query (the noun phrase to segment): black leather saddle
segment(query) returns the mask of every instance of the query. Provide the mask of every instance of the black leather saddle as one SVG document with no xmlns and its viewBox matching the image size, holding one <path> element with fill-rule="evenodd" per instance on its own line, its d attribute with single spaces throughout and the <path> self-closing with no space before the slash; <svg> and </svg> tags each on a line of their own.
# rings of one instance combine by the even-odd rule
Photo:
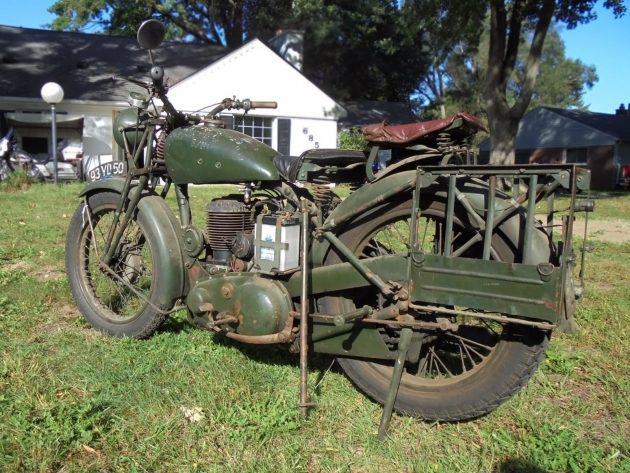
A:
<svg viewBox="0 0 630 473">
<path fill-rule="evenodd" d="M 360 163 L 364 163 L 367 159 L 365 152 L 361 151 L 334 149 L 312 149 L 304 152 L 299 157 L 279 155 L 275 157 L 273 161 L 280 174 L 286 179 L 290 181 L 297 180 L 299 170 L 304 162 L 309 162 L 322 167 L 329 166 L 335 166 L 344 167 L 353 164 Z"/>
</svg>

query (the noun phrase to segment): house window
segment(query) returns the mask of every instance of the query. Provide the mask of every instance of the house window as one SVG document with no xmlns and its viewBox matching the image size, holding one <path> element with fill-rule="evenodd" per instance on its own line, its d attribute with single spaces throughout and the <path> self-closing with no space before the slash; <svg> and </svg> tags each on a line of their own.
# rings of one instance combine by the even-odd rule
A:
<svg viewBox="0 0 630 473">
<path fill-rule="evenodd" d="M 250 136 L 260 141 L 269 146 L 272 146 L 272 131 L 273 117 L 248 116 L 234 116 L 234 129 Z"/>
<path fill-rule="evenodd" d="M 566 164 L 583 164 L 587 163 L 587 148 L 576 148 L 572 149 L 566 149 Z"/>
</svg>

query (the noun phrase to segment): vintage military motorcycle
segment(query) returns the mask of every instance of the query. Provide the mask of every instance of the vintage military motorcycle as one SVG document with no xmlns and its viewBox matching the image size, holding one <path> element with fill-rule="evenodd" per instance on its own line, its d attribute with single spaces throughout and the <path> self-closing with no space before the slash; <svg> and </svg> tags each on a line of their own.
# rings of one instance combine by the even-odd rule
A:
<svg viewBox="0 0 630 473">
<path fill-rule="evenodd" d="M 583 252 L 579 277 L 571 277 L 580 262 L 572 247 L 573 212 L 592 210 L 592 202 L 575 196 L 589 191 L 589 171 L 568 165 L 498 167 L 470 164 L 465 140 L 483 125 L 465 113 L 439 121 L 396 126 L 376 125 L 365 129 L 370 151 L 310 150 L 297 157 L 284 156 L 253 138 L 224 126 L 218 115 L 225 110 L 275 107 L 274 102 L 226 99 L 204 116 L 180 113 L 168 100 L 163 68 L 152 66 L 150 82 L 132 81 L 146 90 L 146 94 L 131 92 L 130 107 L 119 114 L 114 123 L 115 141 L 126 151 L 126 174 L 97 180 L 86 187 L 68 230 L 66 252 L 67 273 L 75 300 L 84 317 L 97 329 L 116 336 L 149 337 L 172 312 L 185 309 L 192 323 L 240 343 L 283 346 L 291 353 L 300 353 L 302 413 L 309 408 L 306 379 L 309 352 L 332 354 L 353 383 L 368 396 L 385 405 L 381 434 L 386 430 L 392 410 L 430 420 L 458 421 L 488 413 L 523 387 L 540 363 L 552 330 L 572 328 L 576 300 L 582 289 Z M 241 191 L 210 200 L 204 227 L 191 220 L 188 185 L 217 183 L 239 184 Z M 138 43 L 151 52 L 163 39 L 163 25 L 150 19 L 138 31 Z M 554 195 L 561 190 L 568 196 L 568 208 L 554 209 Z M 387 166 L 375 173 L 373 163 L 385 149 L 389 157 Z M 172 212 L 164 199 L 174 187 L 179 217 Z M 330 184 L 346 184 L 350 195 L 340 200 Z M 536 203 L 546 204 L 546 221 L 536 218 Z"/>
</svg>

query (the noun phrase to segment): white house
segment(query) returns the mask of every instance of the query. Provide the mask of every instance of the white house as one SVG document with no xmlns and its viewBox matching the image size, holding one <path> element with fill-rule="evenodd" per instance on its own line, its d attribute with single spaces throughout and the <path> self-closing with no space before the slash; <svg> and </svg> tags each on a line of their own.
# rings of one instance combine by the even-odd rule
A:
<svg viewBox="0 0 630 473">
<path fill-rule="evenodd" d="M 83 142 L 84 155 L 116 155 L 118 151 L 112 140 L 112 117 L 128 105 L 126 100 L 130 90 L 141 90 L 128 83 L 112 80 L 114 74 L 146 80 L 148 71 L 147 54 L 137 46 L 133 38 L 127 38 L 0 26 L 0 134 L 12 126 L 22 148 L 31 153 L 45 155 L 52 151 L 49 108 L 40 97 L 41 86 L 48 81 L 58 82 L 65 90 L 65 98 L 57 107 L 59 128 L 57 138 Z M 244 116 L 224 117 L 227 124 L 259 139 L 286 154 L 298 154 L 307 149 L 319 147 L 335 147 L 337 136 L 337 119 L 345 114 L 343 108 L 262 42 L 256 39 L 233 51 L 221 47 L 176 42 L 166 43 L 155 52 L 156 61 L 165 68 L 167 80 L 172 84 L 169 97 L 178 109 L 193 111 L 232 96 L 262 100 L 278 101 L 279 107 L 274 110 L 255 110 Z"/>
<path fill-rule="evenodd" d="M 287 155 L 297 155 L 310 148 L 335 148 L 337 141 L 337 121 L 346 114 L 344 109 L 260 40 L 254 39 L 215 62 L 180 81 L 169 90 L 169 98 L 177 109 L 193 111 L 217 102 L 226 97 L 249 98 L 253 100 L 274 101 L 278 103 L 278 109 L 255 109 L 244 115 L 235 112 L 231 125 L 238 130 L 251 135 Z"/>
</svg>

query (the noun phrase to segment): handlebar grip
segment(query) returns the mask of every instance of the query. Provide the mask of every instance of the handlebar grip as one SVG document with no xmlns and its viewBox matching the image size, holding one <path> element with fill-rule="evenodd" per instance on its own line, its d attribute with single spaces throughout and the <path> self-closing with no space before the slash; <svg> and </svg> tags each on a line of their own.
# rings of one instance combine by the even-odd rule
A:
<svg viewBox="0 0 630 473">
<path fill-rule="evenodd" d="M 276 109 L 278 105 L 277 102 L 273 101 L 251 101 L 251 108 L 263 108 Z"/>
</svg>

